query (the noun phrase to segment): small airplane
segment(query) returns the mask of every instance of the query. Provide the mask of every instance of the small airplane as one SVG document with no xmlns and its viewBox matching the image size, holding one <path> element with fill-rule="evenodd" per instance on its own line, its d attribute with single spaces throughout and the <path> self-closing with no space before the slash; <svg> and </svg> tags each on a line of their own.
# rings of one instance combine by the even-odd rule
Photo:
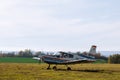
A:
<svg viewBox="0 0 120 80">
<path fill-rule="evenodd" d="M 41 60 L 46 63 L 50 65 L 46 68 L 49 69 L 51 69 L 50 66 L 51 64 L 55 64 L 55 66 L 54 65 L 53 68 L 55 70 L 57 70 L 57 67 L 56 66 L 59 65 L 66 65 L 67 69 L 67 70 L 71 70 L 71 68 L 67 66 L 70 64 L 74 64 L 87 63 L 91 63 L 96 61 L 94 57 L 92 56 L 86 55 L 79 53 L 70 53 L 60 52 L 59 56 L 58 54 L 56 55 L 45 55 L 40 57 L 39 60 Z M 93 45 L 90 50 L 89 53 L 90 54 L 95 54 L 96 52 L 96 47 L 97 46 Z"/>
</svg>

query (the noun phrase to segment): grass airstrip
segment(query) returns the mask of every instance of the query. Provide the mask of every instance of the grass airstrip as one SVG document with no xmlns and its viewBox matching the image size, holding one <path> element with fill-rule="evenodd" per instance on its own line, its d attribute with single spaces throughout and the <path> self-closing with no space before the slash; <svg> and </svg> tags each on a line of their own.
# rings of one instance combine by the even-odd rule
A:
<svg viewBox="0 0 120 80">
<path fill-rule="evenodd" d="M 52 70 L 46 70 L 46 69 L 48 65 L 44 63 L 40 64 L 36 63 L 0 63 L 0 80 L 120 80 L 120 64 L 81 64 L 73 65 L 69 65 L 72 69 L 71 71 L 67 71 L 65 66 L 63 65 L 59 65 L 57 66 L 58 70 L 55 70 L 57 71 L 50 69 Z M 53 66 L 54 65 L 50 66 L 53 67 Z"/>
</svg>

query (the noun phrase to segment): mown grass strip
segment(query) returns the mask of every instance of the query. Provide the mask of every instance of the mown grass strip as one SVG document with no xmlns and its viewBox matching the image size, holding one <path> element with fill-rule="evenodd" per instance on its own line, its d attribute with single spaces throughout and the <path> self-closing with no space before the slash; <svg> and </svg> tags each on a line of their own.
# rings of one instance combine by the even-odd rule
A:
<svg viewBox="0 0 120 80">
<path fill-rule="evenodd" d="M 33 60 L 32 58 L 28 58 L 18 57 L 0 57 L 0 63 L 38 63 L 38 60 Z"/>
</svg>

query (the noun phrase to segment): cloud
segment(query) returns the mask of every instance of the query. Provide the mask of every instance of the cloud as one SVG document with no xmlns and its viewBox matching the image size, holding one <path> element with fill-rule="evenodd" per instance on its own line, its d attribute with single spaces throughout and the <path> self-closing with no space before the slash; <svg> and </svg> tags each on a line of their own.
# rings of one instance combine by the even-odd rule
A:
<svg viewBox="0 0 120 80">
<path fill-rule="evenodd" d="M 1 47 L 9 47 L 11 46 L 15 48 L 23 47 L 28 48 L 26 47 L 36 48 L 47 49 L 54 50 L 64 49 L 68 50 L 69 48 L 71 51 L 74 46 L 74 50 L 78 50 L 80 46 L 84 48 L 93 44 L 104 45 L 104 46 L 113 45 L 112 42 L 120 38 L 119 34 L 120 30 L 119 25 L 120 27 L 119 10 L 119 6 L 114 6 L 118 4 L 115 1 L 113 6 L 112 2 L 114 1 L 107 2 L 109 1 L 100 1 L 90 0 L 92 1 L 84 0 L 28 0 L 3 0 L 5 1 L 0 1 L 0 25 Z M 120 41 L 116 41 L 114 46 L 118 46 Z M 112 7 L 112 10 L 109 9 Z"/>
</svg>

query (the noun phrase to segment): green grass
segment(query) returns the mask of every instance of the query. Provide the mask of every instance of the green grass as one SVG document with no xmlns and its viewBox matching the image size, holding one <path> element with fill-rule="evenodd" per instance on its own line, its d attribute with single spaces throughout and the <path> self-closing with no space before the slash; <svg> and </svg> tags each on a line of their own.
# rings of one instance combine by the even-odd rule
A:
<svg viewBox="0 0 120 80">
<path fill-rule="evenodd" d="M 106 60 L 98 59 L 99 60 L 95 60 L 97 61 L 93 63 L 108 63 L 108 61 Z"/>
<path fill-rule="evenodd" d="M 0 80 L 119 80 L 120 78 L 120 64 L 86 64 L 70 65 L 72 69 L 72 71 L 67 71 L 65 66 L 59 65 L 61 66 L 57 66 L 58 68 L 58 70 L 57 71 L 51 70 L 53 69 L 49 70 L 46 70 L 46 69 L 48 65 L 46 64 L 38 64 L 28 63 L 30 64 L 23 63 L 25 64 L 21 63 L 22 64 L 16 63 L 0 63 Z M 53 66 L 54 65 L 50 66 L 53 67 Z"/>
<path fill-rule="evenodd" d="M 38 63 L 38 60 L 33 60 L 32 58 L 28 58 L 18 57 L 0 57 L 0 63 Z"/>
</svg>

